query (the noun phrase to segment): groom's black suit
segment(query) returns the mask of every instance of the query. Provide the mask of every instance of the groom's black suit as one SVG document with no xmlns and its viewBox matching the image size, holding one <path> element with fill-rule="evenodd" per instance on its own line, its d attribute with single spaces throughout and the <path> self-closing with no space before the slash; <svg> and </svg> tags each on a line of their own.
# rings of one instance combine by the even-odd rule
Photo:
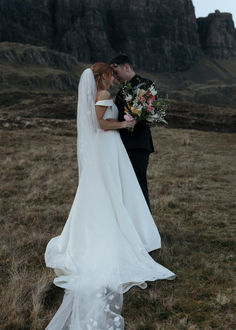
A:
<svg viewBox="0 0 236 330">
<path fill-rule="evenodd" d="M 128 131 L 127 129 L 121 129 L 120 134 L 121 138 L 126 149 L 132 164 L 145 198 L 150 209 L 150 204 L 149 200 L 147 184 L 147 169 L 149 158 L 150 153 L 154 151 L 153 143 L 149 126 L 144 122 L 138 122 L 135 126 L 133 132 Z M 144 89 L 149 87 L 153 82 L 138 75 L 136 75 L 131 79 L 130 83 L 134 91 L 139 87 Z M 122 93 L 122 89 L 120 89 L 116 96 L 115 103 L 117 105 L 119 113 L 118 120 L 123 122 L 125 113 L 124 109 L 126 105 L 126 102 Z"/>
</svg>

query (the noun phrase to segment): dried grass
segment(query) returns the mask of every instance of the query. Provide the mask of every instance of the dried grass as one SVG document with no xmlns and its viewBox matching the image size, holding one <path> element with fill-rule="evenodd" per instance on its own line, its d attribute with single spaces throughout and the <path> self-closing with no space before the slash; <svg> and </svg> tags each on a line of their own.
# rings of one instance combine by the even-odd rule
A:
<svg viewBox="0 0 236 330">
<path fill-rule="evenodd" d="M 123 312 L 127 330 L 212 329 L 233 329 L 235 322 L 234 314 L 235 304 L 233 275 L 235 268 L 235 257 L 233 250 L 235 243 L 235 228 L 233 222 L 235 215 L 235 169 L 233 165 L 235 160 L 235 135 L 187 130 L 162 129 L 153 129 L 156 152 L 151 155 L 148 176 L 152 211 L 162 237 L 162 249 L 151 254 L 158 261 L 178 274 L 175 282 L 165 281 L 150 282 L 146 291 L 134 287 L 125 296 Z M 52 271 L 45 268 L 44 253 L 46 245 L 50 238 L 59 234 L 66 220 L 73 200 L 77 185 L 76 142 L 76 127 L 74 121 L 62 121 L 59 127 L 51 127 L 9 130 L 1 130 L 1 184 L 0 188 L 1 200 L 0 236 L 1 274 L 0 288 L 1 292 L 1 329 L 44 329 L 61 302 L 63 291 L 51 284 L 54 276 Z"/>
</svg>

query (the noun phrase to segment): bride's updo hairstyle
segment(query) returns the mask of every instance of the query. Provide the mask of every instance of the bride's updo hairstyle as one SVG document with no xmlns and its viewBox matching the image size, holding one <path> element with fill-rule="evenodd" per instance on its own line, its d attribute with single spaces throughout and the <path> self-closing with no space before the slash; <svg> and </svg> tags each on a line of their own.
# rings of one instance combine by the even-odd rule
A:
<svg viewBox="0 0 236 330">
<path fill-rule="evenodd" d="M 92 70 L 94 75 L 97 87 L 97 88 L 101 89 L 106 88 L 103 81 L 105 77 L 106 78 L 107 78 L 111 76 L 113 71 L 111 66 L 110 65 L 110 64 L 105 63 L 101 62 L 97 62 L 91 66 L 91 70 Z"/>
</svg>

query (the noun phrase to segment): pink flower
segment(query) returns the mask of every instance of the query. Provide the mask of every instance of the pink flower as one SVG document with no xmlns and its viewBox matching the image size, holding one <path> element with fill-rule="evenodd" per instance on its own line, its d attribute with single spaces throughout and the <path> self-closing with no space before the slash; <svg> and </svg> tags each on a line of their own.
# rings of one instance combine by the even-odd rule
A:
<svg viewBox="0 0 236 330">
<path fill-rule="evenodd" d="M 150 104 L 155 100 L 155 96 L 150 96 L 147 100 L 148 103 Z"/>
<path fill-rule="evenodd" d="M 125 114 L 124 117 L 125 120 L 128 121 L 132 121 L 133 119 L 133 117 L 129 114 Z"/>
<path fill-rule="evenodd" d="M 152 112 L 153 111 L 153 107 L 151 105 L 147 105 L 146 108 L 148 111 Z"/>
<path fill-rule="evenodd" d="M 138 99 L 143 103 L 145 102 L 145 98 L 142 96 Z"/>
</svg>

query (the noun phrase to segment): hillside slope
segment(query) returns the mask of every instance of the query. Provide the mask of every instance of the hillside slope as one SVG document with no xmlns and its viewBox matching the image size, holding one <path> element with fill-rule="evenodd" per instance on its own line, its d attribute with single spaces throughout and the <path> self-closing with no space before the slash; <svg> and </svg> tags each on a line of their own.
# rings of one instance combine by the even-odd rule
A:
<svg viewBox="0 0 236 330">
<path fill-rule="evenodd" d="M 80 75 L 84 68 L 88 67 L 90 64 L 78 62 L 76 58 L 71 55 L 54 51 L 44 47 L 40 47 L 15 43 L 2 42 L 0 45 L 0 87 L 1 91 L 7 91 L 11 90 L 20 91 L 42 91 L 46 92 L 53 91 L 76 91 Z M 170 73 L 155 73 L 137 70 L 141 74 L 150 78 L 155 81 L 161 94 L 163 95 L 168 94 L 170 98 L 182 101 L 194 102 L 213 105 L 223 107 L 236 107 L 236 59 L 221 60 L 211 59 L 202 56 L 189 70 L 180 72 Z M 114 94 L 118 85 L 112 89 Z"/>
<path fill-rule="evenodd" d="M 45 47 L 41 47 L 16 43 L 2 42 L 4 43 L 0 43 L 0 89 L 3 90 L 66 90 L 75 90 L 77 85 L 78 79 L 82 71 L 87 65 L 79 63 L 76 58 L 71 55 L 51 50 Z"/>
<path fill-rule="evenodd" d="M 67 119 L 75 118 L 77 91 L 80 73 L 91 64 L 80 63 L 71 55 L 50 50 L 44 47 L 5 42 L 0 44 L 0 99 L 1 121 L 2 125 L 24 126 L 21 121 L 14 121 L 16 117 L 20 116 L 23 109 L 23 117 L 37 117 Z M 236 80 L 236 60 L 212 60 L 202 57 L 192 68 L 187 71 L 175 73 L 160 73 L 156 74 L 140 71 L 139 73 L 152 79 L 157 85 L 160 97 L 168 94 L 171 101 L 168 111 L 168 117 L 169 127 L 195 128 L 207 130 L 226 131 L 233 131 L 236 126 L 235 120 L 236 112 L 236 84 L 232 83 Z M 114 96 L 119 86 L 117 82 L 111 89 Z"/>
</svg>

